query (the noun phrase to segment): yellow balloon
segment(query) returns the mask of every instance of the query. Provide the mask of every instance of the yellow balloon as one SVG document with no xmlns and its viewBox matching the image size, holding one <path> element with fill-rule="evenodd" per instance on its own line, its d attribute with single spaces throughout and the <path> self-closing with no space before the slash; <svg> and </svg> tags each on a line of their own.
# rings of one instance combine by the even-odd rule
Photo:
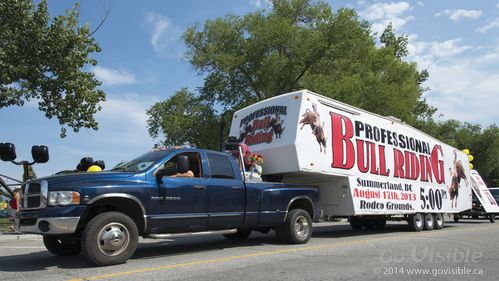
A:
<svg viewBox="0 0 499 281">
<path fill-rule="evenodd" d="M 469 160 L 470 162 L 473 161 L 474 157 L 472 155 L 468 155 Z"/>
<path fill-rule="evenodd" d="M 473 164 L 470 163 L 469 166 L 470 164 L 470 169 L 473 169 Z"/>
<path fill-rule="evenodd" d="M 93 165 L 89 167 L 87 171 L 88 172 L 98 172 L 103 170 L 99 167 L 101 166 L 95 165 Z"/>
<path fill-rule="evenodd" d="M 468 149 L 463 149 L 462 152 L 466 153 L 464 154 L 469 154 L 470 153 Z"/>
</svg>

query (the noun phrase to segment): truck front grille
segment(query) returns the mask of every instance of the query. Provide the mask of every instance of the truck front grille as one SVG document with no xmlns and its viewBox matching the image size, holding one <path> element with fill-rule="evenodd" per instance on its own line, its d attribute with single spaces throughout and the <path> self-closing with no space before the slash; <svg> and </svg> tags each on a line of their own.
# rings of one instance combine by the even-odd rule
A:
<svg viewBox="0 0 499 281">
<path fill-rule="evenodd" d="M 40 209 L 46 207 L 47 203 L 48 183 L 45 181 L 38 182 L 31 182 L 23 186 L 21 193 L 21 206 L 20 206 L 22 210 Z"/>
</svg>

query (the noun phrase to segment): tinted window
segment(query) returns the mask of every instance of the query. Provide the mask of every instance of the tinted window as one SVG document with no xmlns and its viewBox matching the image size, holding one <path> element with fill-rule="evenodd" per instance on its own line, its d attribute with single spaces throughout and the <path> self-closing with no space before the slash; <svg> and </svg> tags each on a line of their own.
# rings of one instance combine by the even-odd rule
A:
<svg viewBox="0 0 499 281">
<path fill-rule="evenodd" d="M 495 196 L 499 196 L 499 189 L 489 189 L 490 192 Z"/>
<path fill-rule="evenodd" d="M 211 176 L 213 178 L 219 178 L 234 179 L 234 174 L 231 163 L 227 157 L 223 155 L 207 153 Z"/>
</svg>

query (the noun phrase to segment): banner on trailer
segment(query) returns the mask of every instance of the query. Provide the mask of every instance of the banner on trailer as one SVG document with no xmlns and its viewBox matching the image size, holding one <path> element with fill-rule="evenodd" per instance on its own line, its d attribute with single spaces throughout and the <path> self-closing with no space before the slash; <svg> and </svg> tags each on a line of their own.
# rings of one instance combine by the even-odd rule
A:
<svg viewBox="0 0 499 281">
<path fill-rule="evenodd" d="M 266 161 L 263 170 L 272 173 L 316 172 L 324 175 L 345 176 L 349 178 L 351 195 L 355 214 L 395 214 L 420 212 L 437 213 L 456 213 L 471 208 L 471 187 L 468 156 L 461 151 L 443 143 L 393 118 L 383 117 L 333 100 L 305 90 L 275 97 L 238 111 L 236 115 L 240 115 L 232 125 L 231 134 L 239 134 L 242 141 L 249 145 L 251 150 L 265 153 Z M 296 158 L 288 156 L 296 153 Z M 274 161 L 278 157 L 282 161 Z"/>
<path fill-rule="evenodd" d="M 473 191 L 487 213 L 499 213 L 499 207 L 497 203 L 483 180 L 479 174 L 476 170 L 471 170 L 471 180 Z"/>
</svg>

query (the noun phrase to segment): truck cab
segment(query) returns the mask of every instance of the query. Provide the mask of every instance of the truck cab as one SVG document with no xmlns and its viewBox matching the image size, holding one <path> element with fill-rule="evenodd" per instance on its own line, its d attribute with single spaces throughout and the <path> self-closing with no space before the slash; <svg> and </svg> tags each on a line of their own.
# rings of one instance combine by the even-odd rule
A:
<svg viewBox="0 0 499 281">
<path fill-rule="evenodd" d="M 82 251 L 89 261 L 97 265 L 107 265 L 125 262 L 135 251 L 139 237 L 158 239 L 189 237 L 205 235 L 222 234 L 229 238 L 247 238 L 253 229 L 264 232 L 274 229 L 282 240 L 289 243 L 306 243 L 312 235 L 312 221 L 318 219 L 320 214 L 319 193 L 317 188 L 265 182 L 258 183 L 246 182 L 237 160 L 232 154 L 200 149 L 182 148 L 156 149 L 109 171 L 61 174 L 29 181 L 22 187 L 20 210 L 18 214 L 20 232 L 41 234 L 46 248 L 54 254 L 64 256 L 77 254 Z"/>
</svg>

